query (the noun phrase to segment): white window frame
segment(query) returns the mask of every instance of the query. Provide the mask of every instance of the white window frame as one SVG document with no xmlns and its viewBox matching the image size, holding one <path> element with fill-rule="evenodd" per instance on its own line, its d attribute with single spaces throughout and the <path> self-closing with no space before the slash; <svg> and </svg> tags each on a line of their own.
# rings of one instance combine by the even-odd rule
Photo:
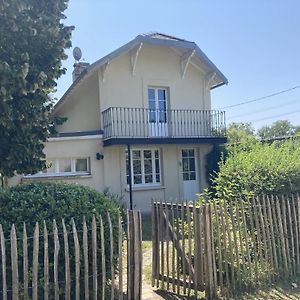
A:
<svg viewBox="0 0 300 300">
<path fill-rule="evenodd" d="M 131 152 L 131 177 L 132 187 L 153 187 L 162 186 L 162 173 L 161 171 L 162 167 L 161 150 L 158 148 L 150 148 L 146 147 L 148 148 L 134 148 L 130 150 Z M 142 183 L 136 184 L 134 183 L 134 179 L 133 158 L 133 151 L 140 151 L 141 155 L 140 154 L 141 166 L 141 171 Z M 144 155 L 144 151 L 151 151 L 152 167 L 152 182 L 148 183 L 145 182 L 145 178 L 146 174 L 145 175 Z M 160 181 L 156 182 L 156 174 L 155 159 L 156 161 L 155 155 L 155 151 L 158 151 L 159 169 L 159 173 Z M 128 177 L 128 171 L 127 166 L 128 154 L 126 150 L 125 154 L 126 158 L 126 182 Z"/>
<path fill-rule="evenodd" d="M 168 115 L 167 115 L 169 100 L 169 91 L 168 93 L 169 88 L 164 86 L 157 86 L 149 85 L 147 88 L 147 106 L 150 112 L 151 110 L 149 106 L 149 94 L 148 96 L 149 89 L 153 89 L 155 94 L 155 100 L 154 98 L 155 104 L 155 108 L 154 110 L 156 115 L 156 119 L 154 122 L 148 121 L 151 123 L 167 123 L 168 121 Z M 165 103 L 166 107 L 164 113 L 166 114 L 165 119 L 166 117 L 165 121 L 160 121 L 160 112 L 164 111 L 159 109 L 158 90 L 164 90 L 165 92 L 166 100 L 165 98 Z M 148 116 L 148 117 L 150 121 L 150 116 Z"/>
<path fill-rule="evenodd" d="M 36 173 L 36 174 L 24 176 L 25 178 L 28 177 L 28 178 L 35 177 L 46 177 L 71 176 L 90 175 L 91 173 L 91 169 L 90 158 L 88 157 L 61 157 L 59 158 L 52 158 L 48 160 L 52 162 L 53 162 L 54 168 L 54 172 L 47 172 L 47 170 Z M 71 171 L 69 172 L 60 172 L 59 169 L 59 161 L 62 160 L 71 160 Z M 78 159 L 86 159 L 87 161 L 87 171 L 76 171 L 76 160 Z"/>
</svg>

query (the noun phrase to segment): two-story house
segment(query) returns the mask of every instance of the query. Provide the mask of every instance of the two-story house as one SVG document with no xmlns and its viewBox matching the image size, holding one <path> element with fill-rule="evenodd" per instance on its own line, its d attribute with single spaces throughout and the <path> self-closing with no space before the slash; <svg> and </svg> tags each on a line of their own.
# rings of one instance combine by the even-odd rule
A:
<svg viewBox="0 0 300 300">
<path fill-rule="evenodd" d="M 143 211 L 149 210 L 151 198 L 160 199 L 195 199 L 195 195 L 206 186 L 205 169 L 205 157 L 211 150 L 213 145 L 226 142 L 225 131 L 225 112 L 211 110 L 211 90 L 227 83 L 227 79 L 208 58 L 195 43 L 161 33 L 152 33 L 138 36 L 128 43 L 92 64 L 77 62 L 73 72 L 73 83 L 56 105 L 54 111 L 54 115 L 67 117 L 67 121 L 58 128 L 59 135 L 48 140 L 44 150 L 50 166 L 45 172 L 26 177 L 22 180 L 62 180 L 90 186 L 100 191 L 108 188 L 112 192 L 124 197 L 126 202 Z"/>
</svg>

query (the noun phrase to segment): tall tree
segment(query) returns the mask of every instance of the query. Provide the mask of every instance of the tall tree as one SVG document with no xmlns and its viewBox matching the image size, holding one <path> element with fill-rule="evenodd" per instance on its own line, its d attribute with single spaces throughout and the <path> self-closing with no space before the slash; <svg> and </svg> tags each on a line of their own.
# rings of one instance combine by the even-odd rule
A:
<svg viewBox="0 0 300 300">
<path fill-rule="evenodd" d="M 228 143 L 232 144 L 235 143 L 239 143 L 248 141 L 250 139 L 255 139 L 254 132 L 254 130 L 251 123 L 240 123 L 232 122 L 234 123 L 230 123 L 227 129 L 227 131 Z"/>
<path fill-rule="evenodd" d="M 262 139 L 270 139 L 279 137 L 292 136 L 300 132 L 299 126 L 294 126 L 287 120 L 278 120 L 270 125 L 270 126 L 267 125 L 262 127 L 257 131 L 257 135 Z"/>
<path fill-rule="evenodd" d="M 44 143 L 53 129 L 54 122 L 50 114 L 53 104 L 49 94 L 55 90 L 57 78 L 66 72 L 62 65 L 62 60 L 66 59 L 65 49 L 71 47 L 71 34 L 73 27 L 64 25 L 63 21 L 66 17 L 63 13 L 67 7 L 68 0 L 0 0 L 0 173 L 4 176 L 13 176 L 15 172 L 20 173 L 33 173 L 43 168 L 45 164 L 43 151 Z"/>
</svg>

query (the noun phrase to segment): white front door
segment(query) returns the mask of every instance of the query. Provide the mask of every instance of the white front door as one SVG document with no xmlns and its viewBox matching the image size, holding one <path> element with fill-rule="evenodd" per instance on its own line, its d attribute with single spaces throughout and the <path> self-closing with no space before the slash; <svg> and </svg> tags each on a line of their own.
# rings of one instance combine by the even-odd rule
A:
<svg viewBox="0 0 300 300">
<path fill-rule="evenodd" d="M 183 187 L 183 194 L 184 200 L 196 200 L 196 193 L 199 193 L 198 173 L 197 170 L 197 161 L 196 150 L 192 148 L 190 149 L 182 149 L 181 153 L 182 159 L 182 165 Z"/>
<path fill-rule="evenodd" d="M 149 111 L 148 115 L 149 131 L 149 136 L 168 136 L 167 119 L 167 88 L 148 87 L 148 105 Z"/>
</svg>

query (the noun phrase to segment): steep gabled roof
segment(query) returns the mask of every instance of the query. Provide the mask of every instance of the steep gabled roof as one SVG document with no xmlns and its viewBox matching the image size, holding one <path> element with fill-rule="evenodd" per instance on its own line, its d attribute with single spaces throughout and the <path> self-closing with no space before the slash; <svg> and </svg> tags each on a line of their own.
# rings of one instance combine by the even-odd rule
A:
<svg viewBox="0 0 300 300">
<path fill-rule="evenodd" d="M 171 47 L 183 50 L 194 50 L 196 55 L 205 66 L 210 69 L 212 74 L 216 74 L 218 79 L 218 83 L 210 88 L 212 89 L 217 87 L 228 83 L 227 79 L 217 67 L 215 66 L 198 46 L 196 43 L 172 36 L 165 34 L 157 32 L 152 32 L 139 35 L 134 39 L 107 55 L 92 64 L 85 69 L 72 84 L 69 88 L 61 98 L 56 104 L 54 108 L 54 112 L 57 110 L 68 96 L 81 81 L 88 76 L 91 75 L 100 68 L 111 61 L 127 53 L 136 47 L 142 44 L 146 44 L 164 46 Z"/>
</svg>

